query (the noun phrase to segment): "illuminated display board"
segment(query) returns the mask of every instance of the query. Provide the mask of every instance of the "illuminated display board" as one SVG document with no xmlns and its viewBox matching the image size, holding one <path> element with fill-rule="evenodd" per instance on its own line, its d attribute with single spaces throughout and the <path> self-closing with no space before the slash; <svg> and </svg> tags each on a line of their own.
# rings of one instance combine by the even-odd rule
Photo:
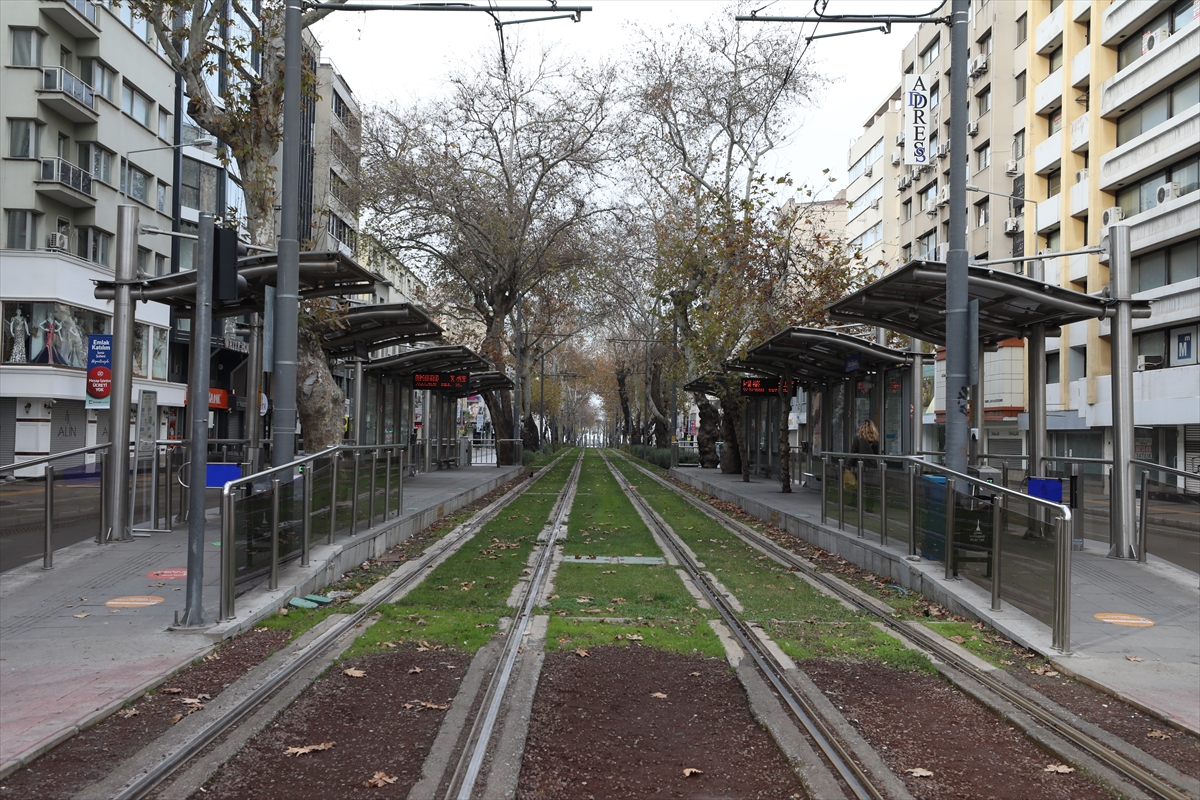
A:
<svg viewBox="0 0 1200 800">
<path fill-rule="evenodd" d="M 741 383 L 741 396 L 750 396 L 774 395 L 779 393 L 780 378 L 742 378 Z M 789 381 L 787 388 L 789 397 L 791 394 L 791 390 L 794 388 Z"/>
<path fill-rule="evenodd" d="M 469 373 L 418 372 L 413 375 L 414 389 L 444 390 L 462 390 L 467 387 L 469 380 Z"/>
</svg>

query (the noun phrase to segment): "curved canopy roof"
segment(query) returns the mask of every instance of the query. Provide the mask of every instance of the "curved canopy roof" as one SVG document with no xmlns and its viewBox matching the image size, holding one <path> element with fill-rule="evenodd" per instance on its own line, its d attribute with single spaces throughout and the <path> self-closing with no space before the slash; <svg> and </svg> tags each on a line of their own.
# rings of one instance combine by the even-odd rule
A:
<svg viewBox="0 0 1200 800">
<path fill-rule="evenodd" d="M 863 370 L 872 371 L 911 363 L 913 353 L 897 350 L 844 333 L 816 328 L 789 327 L 748 351 L 747 357 L 729 364 L 731 370 L 775 376 L 786 376 L 803 385 L 817 384 L 844 378 L 849 374 Z"/>
<path fill-rule="evenodd" d="M 418 348 L 379 360 L 368 365 L 369 369 L 395 374 L 408 375 L 417 372 L 484 372 L 491 366 L 487 361 L 463 345 L 447 345 L 441 346 Z"/>
<path fill-rule="evenodd" d="M 515 386 L 513 380 L 503 373 L 495 371 L 478 373 L 471 373 L 469 380 L 468 388 L 465 394 L 470 395 L 478 394 L 485 391 L 495 391 L 512 390 Z"/>
<path fill-rule="evenodd" d="M 361 344 L 368 352 L 395 345 L 440 337 L 444 330 L 422 310 L 409 302 L 381 305 L 366 305 L 353 307 L 339 318 L 345 325 L 325 336 L 322 344 L 325 350 L 335 357 L 352 356 Z"/>
<path fill-rule="evenodd" d="M 984 343 L 996 343 L 1005 339 L 1026 337 L 1034 324 L 1042 324 L 1051 329 L 1086 319 L 1115 316 L 1116 303 L 1112 299 L 1077 292 L 1028 277 L 985 266 L 968 266 L 969 298 L 979 301 L 979 338 Z M 831 318 L 842 321 L 882 327 L 940 345 L 945 345 L 945 300 L 946 264 L 938 262 L 913 261 L 828 307 Z M 1149 302 L 1136 300 L 1133 304 L 1135 318 L 1149 315 Z"/>
</svg>

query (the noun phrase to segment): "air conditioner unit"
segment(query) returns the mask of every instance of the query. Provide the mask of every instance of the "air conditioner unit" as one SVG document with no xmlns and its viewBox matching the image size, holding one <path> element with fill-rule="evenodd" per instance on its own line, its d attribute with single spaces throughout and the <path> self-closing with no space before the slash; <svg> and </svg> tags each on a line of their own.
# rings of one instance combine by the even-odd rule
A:
<svg viewBox="0 0 1200 800">
<path fill-rule="evenodd" d="M 923 167 L 920 165 L 914 165 L 911 169 L 910 174 L 911 178 L 915 181 L 919 179 L 922 173 Z"/>
<path fill-rule="evenodd" d="M 1089 173 L 1088 168 L 1084 168 L 1076 171 L 1076 183 L 1083 183 L 1087 181 Z"/>
<path fill-rule="evenodd" d="M 1180 184 L 1177 182 L 1169 182 L 1162 185 L 1157 188 L 1156 199 L 1157 204 L 1161 205 L 1180 198 Z"/>
<path fill-rule="evenodd" d="M 891 156 L 891 162 L 894 167 L 900 164 L 902 159 L 902 153 L 898 150 L 894 150 Z"/>
<path fill-rule="evenodd" d="M 1020 217 L 1013 217 L 1004 219 L 1004 232 L 1007 234 L 1015 234 L 1021 232 L 1021 225 L 1022 221 Z"/>
<path fill-rule="evenodd" d="M 896 134 L 895 143 L 897 147 L 903 147 L 905 142 L 905 136 L 903 132 Z"/>
<path fill-rule="evenodd" d="M 937 206 L 943 206 L 949 203 L 950 195 L 950 191 L 949 187 L 943 187 L 939 192 L 937 198 Z"/>
<path fill-rule="evenodd" d="M 1009 160 L 1006 161 L 1004 170 L 1006 175 L 1013 176 L 1020 174 L 1019 164 L 1017 160 Z"/>
<path fill-rule="evenodd" d="M 1101 222 L 1102 227 L 1108 227 L 1124 219 L 1124 211 L 1119 207 L 1112 207 L 1102 211 Z"/>
<path fill-rule="evenodd" d="M 864 170 L 864 177 L 873 177 L 873 166 L 867 166 Z"/>
<path fill-rule="evenodd" d="M 1160 355 L 1138 355 L 1137 370 L 1142 371 L 1161 368 L 1164 362 L 1164 357 Z"/>
<path fill-rule="evenodd" d="M 978 121 L 972 121 L 968 123 L 967 131 L 969 135 L 973 137 L 978 135 L 979 131 L 979 125 Z"/>
<path fill-rule="evenodd" d="M 870 201 L 870 207 L 873 209 L 879 209 L 881 204 L 881 199 L 877 198 Z"/>
<path fill-rule="evenodd" d="M 981 54 L 972 61 L 970 74 L 973 77 L 986 72 L 988 65 L 988 58 L 986 54 Z"/>
<path fill-rule="evenodd" d="M 950 153 L 950 145 L 949 141 L 944 143 L 939 143 L 936 153 L 937 158 L 942 159 L 946 158 Z"/>
<path fill-rule="evenodd" d="M 47 240 L 47 248 L 55 250 L 69 250 L 69 238 L 66 233 L 56 232 L 48 233 Z"/>
<path fill-rule="evenodd" d="M 906 188 L 912 185 L 913 179 L 911 175 L 907 174 L 902 176 L 900 180 L 901 188 Z"/>
<path fill-rule="evenodd" d="M 938 244 L 936 251 L 936 260 L 940 262 L 946 262 L 948 258 L 949 247 L 948 243 Z"/>
<path fill-rule="evenodd" d="M 1169 29 L 1164 26 L 1158 29 L 1144 33 L 1142 41 L 1142 54 L 1152 53 L 1169 39 L 1171 35 Z"/>
<path fill-rule="evenodd" d="M 924 211 L 931 220 L 937 217 L 938 213 L 936 206 L 931 206 Z"/>
</svg>

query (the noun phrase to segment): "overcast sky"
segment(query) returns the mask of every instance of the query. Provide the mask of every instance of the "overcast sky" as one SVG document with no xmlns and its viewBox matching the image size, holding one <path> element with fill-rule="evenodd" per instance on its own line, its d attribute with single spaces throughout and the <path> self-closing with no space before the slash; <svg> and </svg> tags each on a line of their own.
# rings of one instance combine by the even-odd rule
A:
<svg viewBox="0 0 1200 800">
<path fill-rule="evenodd" d="M 495 30 L 489 17 L 479 13 L 374 11 L 368 13 L 336 12 L 313 28 L 323 47 L 322 57 L 333 61 L 363 105 L 411 100 L 441 94 L 445 77 L 457 63 L 477 60 L 480 53 L 494 53 L 498 46 Z M 814 108 L 806 110 L 794 122 L 795 134 L 791 143 L 780 153 L 772 173 L 790 172 L 797 181 L 822 182 L 825 167 L 838 178 L 834 191 L 845 186 L 846 156 L 851 141 L 859 135 L 866 116 L 900 80 L 899 52 L 916 31 L 914 25 L 896 25 L 889 36 L 874 32 L 813 41 L 810 51 L 832 81 Z M 579 24 L 566 20 L 509 26 L 505 34 L 557 43 L 562 52 L 592 59 L 617 56 L 630 41 L 629 22 L 652 28 L 700 20 L 728 6 L 705 0 L 560 0 L 594 7 Z M 826 13 L 917 13 L 929 11 L 936 3 L 931 0 L 831 0 Z M 804 15 L 812 11 L 812 3 L 804 0 L 781 0 L 770 7 L 767 14 Z M 863 26 L 822 24 L 820 33 Z"/>
</svg>

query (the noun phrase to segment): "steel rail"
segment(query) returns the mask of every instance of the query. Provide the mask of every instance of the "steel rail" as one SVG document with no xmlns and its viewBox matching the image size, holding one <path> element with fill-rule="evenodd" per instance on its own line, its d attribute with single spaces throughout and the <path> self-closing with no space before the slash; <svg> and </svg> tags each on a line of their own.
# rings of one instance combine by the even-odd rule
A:
<svg viewBox="0 0 1200 800">
<path fill-rule="evenodd" d="M 280 689 L 300 671 L 332 646 L 336 640 L 359 624 L 377 608 L 390 600 L 398 592 L 423 579 L 430 564 L 442 555 L 459 547 L 499 513 L 548 473 L 562 455 L 539 473 L 508 492 L 463 525 L 455 539 L 436 549 L 428 549 L 415 563 L 419 564 L 400 580 L 392 591 L 373 599 L 320 635 L 295 658 L 269 677 L 244 699 L 226 713 L 206 726 L 188 743 L 153 766 L 114 796 L 114 800 L 138 800 L 148 795 L 158 785 Z"/>
<path fill-rule="evenodd" d="M 563 519 L 572 504 L 567 502 L 578 483 L 584 454 L 582 448 L 575 465 L 559 496 L 552 524 L 536 569 L 527 585 L 519 613 L 510 627 L 501 663 L 493 674 L 482 704 L 485 711 L 477 715 L 465 748 L 450 782 L 445 797 L 460 800 L 470 800 L 489 747 L 501 706 L 505 698 L 517 656 L 520 652 L 525 631 L 533 617 L 534 607 L 553 558 L 554 548 Z M 470 758 L 463 761 L 469 752 Z"/>
<path fill-rule="evenodd" d="M 933 632 L 915 631 L 893 617 L 882 613 L 857 595 L 848 591 L 842 582 L 819 570 L 805 559 L 642 467 L 634 464 L 643 473 L 678 494 L 696 508 L 728 529 L 748 544 L 801 571 L 857 608 L 876 617 L 907 642 L 929 651 L 1020 709 L 1048 728 L 1164 800 L 1189 800 L 1190 795 L 1105 745 L 1067 721 L 982 671 L 956 651 L 938 640 Z"/>
<path fill-rule="evenodd" d="M 657 513 L 642 496 L 632 489 L 624 475 L 614 468 L 605 455 L 601 453 L 616 479 L 628 496 L 645 511 L 645 517 L 652 521 L 677 559 L 706 598 L 717 610 L 761 671 L 813 739 L 855 797 L 861 800 L 884 800 L 885 796 L 854 759 L 853 755 L 831 728 L 797 688 L 788 681 L 784 669 L 739 618 L 731 606 L 710 582 L 680 544 L 676 533 L 662 523 Z M 656 477 L 636 464 L 632 465 L 652 477 Z"/>
</svg>

